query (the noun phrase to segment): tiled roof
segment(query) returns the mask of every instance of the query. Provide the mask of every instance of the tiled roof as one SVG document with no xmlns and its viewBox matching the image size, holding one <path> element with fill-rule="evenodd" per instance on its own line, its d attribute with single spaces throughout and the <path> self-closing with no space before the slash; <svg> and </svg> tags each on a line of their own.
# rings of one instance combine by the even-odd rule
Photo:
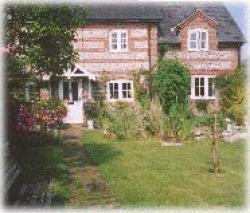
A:
<svg viewBox="0 0 250 213">
<path fill-rule="evenodd" d="M 216 3 L 210 3 L 212 4 L 204 3 L 130 3 L 124 4 L 98 3 L 100 4 L 94 3 L 96 4 L 88 4 L 89 13 L 87 17 L 87 22 L 148 22 L 146 21 L 155 22 L 159 22 L 159 42 L 168 43 L 180 43 L 178 36 L 170 29 L 175 27 L 182 22 L 187 18 L 197 9 L 204 11 L 204 12 L 218 23 L 218 36 L 219 42 L 234 42 L 241 43 L 245 42 L 245 39 L 239 28 L 230 14 L 227 10 L 224 5 Z"/>
</svg>

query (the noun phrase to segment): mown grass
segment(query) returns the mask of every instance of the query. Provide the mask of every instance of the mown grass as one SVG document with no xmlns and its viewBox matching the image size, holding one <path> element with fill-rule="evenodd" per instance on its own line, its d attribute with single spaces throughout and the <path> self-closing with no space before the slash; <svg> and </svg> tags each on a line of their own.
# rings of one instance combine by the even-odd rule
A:
<svg viewBox="0 0 250 213">
<path fill-rule="evenodd" d="M 220 142 L 220 163 L 221 172 L 218 174 L 211 173 L 211 142 L 208 140 L 201 142 L 188 141 L 184 142 L 182 146 L 172 147 L 163 147 L 156 141 L 152 139 L 141 141 L 125 141 L 121 142 L 105 140 L 99 131 L 84 131 L 81 142 L 86 150 L 99 168 L 110 189 L 115 195 L 117 200 L 122 206 L 145 207 L 154 207 L 158 206 L 173 207 L 240 207 L 244 206 L 245 194 L 245 142 L 239 142 L 231 144 Z"/>
</svg>

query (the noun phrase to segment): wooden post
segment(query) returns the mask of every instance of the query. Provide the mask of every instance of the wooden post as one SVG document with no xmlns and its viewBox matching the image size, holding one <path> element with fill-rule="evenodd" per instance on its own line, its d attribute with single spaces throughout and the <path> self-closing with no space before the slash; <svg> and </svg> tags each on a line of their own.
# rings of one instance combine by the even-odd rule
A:
<svg viewBox="0 0 250 213">
<path fill-rule="evenodd" d="M 219 147 L 218 140 L 217 123 L 217 113 L 215 113 L 214 116 L 213 134 L 212 147 L 212 155 L 213 169 L 214 173 L 219 173 Z"/>
</svg>

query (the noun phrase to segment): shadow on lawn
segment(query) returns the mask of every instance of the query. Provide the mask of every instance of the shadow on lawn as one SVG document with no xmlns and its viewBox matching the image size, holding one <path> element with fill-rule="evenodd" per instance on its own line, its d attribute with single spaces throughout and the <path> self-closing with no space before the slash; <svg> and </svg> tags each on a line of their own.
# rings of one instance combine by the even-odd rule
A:
<svg viewBox="0 0 250 213">
<path fill-rule="evenodd" d="M 71 162 L 73 166 L 87 166 L 91 165 L 95 166 L 99 166 L 100 164 L 108 162 L 112 160 L 118 155 L 122 152 L 115 149 L 110 145 L 109 144 L 91 143 L 87 143 L 81 144 L 77 142 L 68 142 L 64 144 L 63 148 L 65 152 L 66 157 L 70 157 L 72 161 Z"/>
<path fill-rule="evenodd" d="M 88 143 L 81 144 L 78 140 L 68 140 L 64 138 L 59 139 L 55 138 L 50 135 L 44 135 L 38 134 L 34 136 L 20 137 L 17 141 L 21 145 L 10 150 L 11 157 L 20 169 L 21 173 L 5 196 L 7 206 L 11 206 L 17 202 L 19 206 L 30 206 L 35 193 L 37 200 L 42 200 L 41 196 L 49 191 L 52 193 L 52 206 L 57 206 L 66 204 L 70 202 L 72 190 L 71 187 L 76 187 L 75 183 L 71 181 L 71 172 L 74 171 L 76 176 L 82 179 L 81 171 L 83 171 L 89 167 L 94 167 L 112 160 L 121 153 L 108 144 Z M 40 202 L 36 202 L 35 206 L 43 206 L 43 203 L 39 203 Z M 27 190 L 24 192 L 21 191 L 26 186 Z M 53 186 L 49 189 L 49 185 Z M 6 163 L 9 161 L 6 158 Z"/>
</svg>

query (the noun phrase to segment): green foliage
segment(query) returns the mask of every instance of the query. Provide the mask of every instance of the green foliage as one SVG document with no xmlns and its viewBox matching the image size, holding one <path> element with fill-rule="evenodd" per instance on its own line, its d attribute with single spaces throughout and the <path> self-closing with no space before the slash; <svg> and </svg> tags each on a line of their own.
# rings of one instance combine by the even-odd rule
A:
<svg viewBox="0 0 250 213">
<path fill-rule="evenodd" d="M 133 106 L 127 103 L 123 102 L 116 102 L 118 103 L 108 105 L 107 108 L 107 112 L 106 110 L 108 121 L 108 130 L 116 135 L 119 140 L 122 140 L 128 138 L 132 138 L 145 137 L 146 132 L 145 132 L 143 124 L 143 116 L 141 113 L 140 108 L 137 104 Z"/>
<path fill-rule="evenodd" d="M 207 108 L 208 104 L 207 100 L 201 100 L 203 99 L 199 100 L 196 100 L 196 107 L 199 112 L 207 112 Z"/>
<path fill-rule="evenodd" d="M 83 6 L 72 6 L 58 5 L 54 6 L 50 5 L 30 5 L 22 6 L 18 5 L 14 6 L 12 5 L 6 7 L 6 18 L 7 24 L 6 39 L 11 49 L 10 57 L 15 59 L 16 63 L 26 69 L 28 68 L 32 71 L 37 71 L 43 73 L 48 73 L 52 72 L 61 74 L 63 70 L 75 61 L 77 55 L 73 50 L 73 46 L 72 41 L 74 40 L 76 33 L 76 27 L 83 25 L 86 14 L 86 8 Z M 15 69 L 15 71 L 20 71 L 23 69 Z"/>
<path fill-rule="evenodd" d="M 50 99 L 48 100 L 43 100 L 37 103 L 36 107 L 38 107 L 35 109 L 40 110 L 66 110 L 65 103 L 62 101 L 58 99 Z"/>
<path fill-rule="evenodd" d="M 142 107 L 149 107 L 149 105 L 151 98 L 152 85 L 151 72 L 147 70 L 139 70 L 139 72 L 135 72 L 134 75 L 134 81 L 135 99 L 140 103 Z"/>
<path fill-rule="evenodd" d="M 183 104 L 183 105 L 187 104 L 187 100 L 190 88 L 190 76 L 187 67 L 175 60 L 163 60 L 159 62 L 158 68 L 156 72 L 153 76 L 153 83 L 154 89 L 158 96 L 161 104 L 162 108 L 167 115 L 172 105 L 177 104 Z"/>
<path fill-rule="evenodd" d="M 186 141 L 182 146 L 174 147 L 163 147 L 159 145 L 158 140 L 154 141 L 151 137 L 143 140 L 132 139 L 123 144 L 107 141 L 100 133 L 100 131 L 85 131 L 81 141 L 85 150 L 95 162 L 100 162 L 102 163 L 98 166 L 110 189 L 117 197 L 122 206 L 138 207 L 153 206 L 162 206 L 166 208 L 170 206 L 196 208 L 207 208 L 217 206 L 229 207 L 244 206 L 245 196 L 245 162 L 245 143 L 241 142 L 232 144 L 220 143 L 220 157 L 223 164 L 221 165 L 222 173 L 215 175 L 208 172 L 210 168 L 209 160 L 210 162 L 211 141 L 206 139 L 203 143 L 198 143 L 194 141 Z M 106 146 L 110 147 L 104 150 L 99 148 Z M 201 200 L 201 194 L 203 195 Z"/>
<path fill-rule="evenodd" d="M 47 73 L 53 75 L 58 74 L 62 74 L 62 72 L 75 62 L 77 58 L 77 54 L 73 49 L 72 41 L 74 40 L 76 33 L 76 28 L 84 24 L 86 13 L 86 9 L 84 6 L 48 5 L 7 5 L 5 9 L 6 29 L 5 42 L 10 48 L 10 54 L 6 57 L 7 61 L 7 70 L 9 89 L 11 95 L 17 91 L 22 91 L 28 79 L 35 79 L 40 75 Z"/>
<path fill-rule="evenodd" d="M 198 116 L 194 116 L 194 126 L 198 127 L 202 126 L 206 126 L 210 127 L 212 125 L 213 119 L 213 118 L 212 114 L 204 113 L 203 114 Z"/>
<path fill-rule="evenodd" d="M 165 53 L 168 51 L 169 51 L 170 47 L 166 44 L 161 44 L 158 46 L 158 50 L 160 59 L 162 59 L 163 58 Z"/>
<path fill-rule="evenodd" d="M 106 104 L 100 111 L 99 109 L 98 115 L 94 120 L 95 127 L 103 128 L 108 130 L 109 132 L 113 134 L 120 140 L 131 138 L 145 138 L 150 135 L 156 136 L 160 136 L 163 132 L 165 116 L 161 109 L 159 104 L 155 102 L 148 102 L 147 105 L 149 107 L 143 107 L 137 102 L 133 103 L 119 102 L 112 103 Z"/>
<path fill-rule="evenodd" d="M 225 115 L 226 116 L 232 119 L 238 123 L 239 124 L 243 124 L 246 113 L 246 93 L 245 80 L 247 79 L 246 72 L 246 68 L 242 67 L 239 67 L 239 68 L 229 75 L 225 76 L 221 76 L 217 77 L 215 82 L 216 84 L 217 89 L 218 87 L 220 93 L 220 97 L 222 101 L 222 110 Z"/>
<path fill-rule="evenodd" d="M 185 105 L 177 104 L 173 104 L 175 105 L 172 105 L 169 111 L 166 122 L 166 131 L 167 135 L 164 137 L 176 137 L 177 141 L 178 140 L 186 139 L 188 137 L 189 137 L 192 127 L 191 116 L 191 114 L 188 109 Z"/>
<path fill-rule="evenodd" d="M 56 99 L 51 99 L 47 100 L 44 100 L 40 102 L 36 103 L 33 110 L 37 117 L 37 122 L 43 126 L 52 126 L 50 127 L 58 126 L 62 125 L 63 121 L 63 119 L 66 115 L 67 114 L 67 110 L 64 102 L 60 100 Z"/>
</svg>

